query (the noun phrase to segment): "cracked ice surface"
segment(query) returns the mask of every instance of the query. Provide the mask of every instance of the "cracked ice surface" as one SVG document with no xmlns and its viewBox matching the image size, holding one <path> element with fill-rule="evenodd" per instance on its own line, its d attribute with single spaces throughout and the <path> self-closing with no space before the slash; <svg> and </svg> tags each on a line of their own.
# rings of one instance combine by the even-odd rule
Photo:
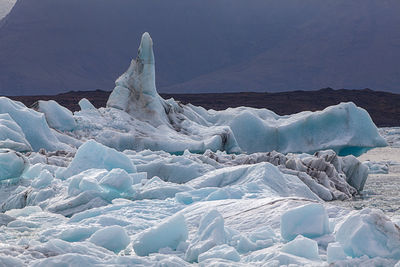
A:
<svg viewBox="0 0 400 267">
<path fill-rule="evenodd" d="M 386 145 L 366 111 L 350 103 L 343 103 L 318 112 L 304 112 L 288 116 L 279 116 L 267 109 L 239 108 L 215 111 L 163 99 L 158 95 L 155 85 L 155 63 L 151 36 L 144 33 L 137 57 L 117 82 L 106 108 L 96 109 L 86 98 L 78 102 L 82 110 L 73 114 L 54 101 L 39 101 L 32 110 L 17 102 L 0 97 L 0 241 L 0 266 L 56 266 L 63 264 L 70 266 L 214 266 L 281 266 L 327 266 L 332 263 L 354 266 L 394 266 L 400 259 L 400 233 L 397 215 L 368 208 L 355 210 L 346 206 L 353 197 L 370 189 L 368 175 L 390 175 L 397 166 L 392 158 L 382 159 L 382 153 L 396 147 L 375 148 L 358 158 L 354 157 L 372 148 Z M 397 128 L 379 130 L 394 147 L 397 139 Z"/>
</svg>

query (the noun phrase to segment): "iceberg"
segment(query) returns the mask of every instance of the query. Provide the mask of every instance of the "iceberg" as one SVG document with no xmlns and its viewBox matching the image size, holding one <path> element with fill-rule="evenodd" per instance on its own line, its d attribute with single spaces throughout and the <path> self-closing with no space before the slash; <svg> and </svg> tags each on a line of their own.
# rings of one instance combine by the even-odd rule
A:
<svg viewBox="0 0 400 267">
<path fill-rule="evenodd" d="M 107 102 L 107 107 L 119 109 L 128 113 L 137 120 L 146 124 L 146 136 L 151 136 L 152 142 L 148 142 L 141 131 L 140 135 L 132 130 L 135 136 L 134 141 L 142 143 L 139 147 L 176 153 L 181 153 L 186 149 L 195 152 L 203 152 L 207 149 L 226 151 L 230 153 L 243 151 L 248 153 L 274 151 L 285 153 L 294 152 L 313 153 L 320 150 L 331 149 L 340 155 L 359 155 L 371 148 L 379 146 L 387 146 L 386 141 L 382 138 L 367 112 L 352 103 L 342 103 L 317 112 L 303 112 L 288 116 L 280 116 L 266 109 L 257 109 L 241 107 L 237 108 L 230 108 L 224 111 L 207 110 L 190 105 L 183 105 L 171 99 L 165 100 L 158 95 L 155 84 L 155 64 L 152 39 L 148 33 L 144 33 L 140 45 L 137 58 L 133 60 L 127 71 L 117 79 L 116 85 Z M 170 141 L 175 142 L 175 146 L 170 145 Z"/>
<path fill-rule="evenodd" d="M 40 101 L 31 109 L 16 101 L 0 96 L 0 240 L 4 245 L 0 250 L 0 266 L 56 266 L 60 265 L 119 266 L 326 266 L 330 264 L 342 266 L 394 266 L 400 259 L 400 236 L 398 218 L 367 208 L 355 211 L 337 204 L 338 200 L 349 200 L 364 189 L 369 173 L 390 171 L 384 161 L 362 163 L 355 156 L 373 147 L 387 145 L 366 111 L 350 103 L 343 103 L 315 112 L 302 112 L 294 115 L 280 116 L 268 110 L 242 107 L 216 111 L 161 98 L 156 89 L 153 43 L 149 33 L 143 33 L 137 57 L 132 60 L 128 70 L 119 77 L 105 107 L 97 109 L 86 98 L 79 101 L 80 110 L 72 113 L 54 101 Z M 397 130 L 381 129 L 392 145 L 397 144 Z"/>
</svg>

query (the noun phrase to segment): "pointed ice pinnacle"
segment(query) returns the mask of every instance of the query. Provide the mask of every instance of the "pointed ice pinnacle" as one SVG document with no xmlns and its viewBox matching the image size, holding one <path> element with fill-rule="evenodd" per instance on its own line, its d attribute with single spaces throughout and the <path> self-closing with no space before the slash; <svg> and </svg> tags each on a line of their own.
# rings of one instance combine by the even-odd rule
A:
<svg viewBox="0 0 400 267">
<path fill-rule="evenodd" d="M 127 71 L 116 80 L 116 86 L 110 96 L 107 103 L 107 107 L 112 107 L 120 109 L 132 114 L 133 113 L 146 111 L 154 116 L 159 110 L 163 110 L 162 104 L 163 100 L 157 93 L 155 82 L 155 64 L 153 50 L 153 43 L 149 33 L 145 32 L 142 36 L 137 58 L 131 61 L 131 64 Z"/>
</svg>

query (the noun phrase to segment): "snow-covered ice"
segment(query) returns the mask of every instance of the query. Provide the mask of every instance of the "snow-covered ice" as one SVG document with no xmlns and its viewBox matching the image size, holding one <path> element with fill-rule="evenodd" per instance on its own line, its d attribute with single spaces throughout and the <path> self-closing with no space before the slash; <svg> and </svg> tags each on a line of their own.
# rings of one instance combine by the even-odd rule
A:
<svg viewBox="0 0 400 267">
<path fill-rule="evenodd" d="M 396 149 L 399 132 L 396 128 L 377 129 L 366 111 L 350 103 L 342 103 L 317 112 L 306 112 L 282 117 L 268 110 L 242 107 L 220 111 L 208 110 L 191 105 L 183 105 L 173 99 L 164 100 L 158 95 L 155 84 L 155 61 L 150 34 L 144 33 L 138 54 L 124 74 L 119 77 L 105 108 L 96 109 L 86 98 L 79 101 L 80 111 L 72 113 L 54 101 L 40 101 L 31 110 L 21 103 L 0 97 L 0 242 L 0 266 L 84 266 L 302 266 L 327 266 L 332 263 L 341 266 L 394 266 L 400 259 L 399 216 L 368 208 L 356 210 L 329 201 L 346 203 L 369 187 L 367 176 L 391 174 L 398 166 L 392 158 L 368 157 L 378 151 L 369 149 L 388 145 L 379 133 L 385 136 L 392 147 L 382 149 Z"/>
</svg>

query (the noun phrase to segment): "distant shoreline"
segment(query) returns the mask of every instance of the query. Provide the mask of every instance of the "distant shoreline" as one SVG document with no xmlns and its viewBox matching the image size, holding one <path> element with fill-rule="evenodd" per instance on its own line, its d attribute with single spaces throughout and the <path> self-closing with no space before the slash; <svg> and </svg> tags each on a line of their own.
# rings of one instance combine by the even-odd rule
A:
<svg viewBox="0 0 400 267">
<path fill-rule="evenodd" d="M 252 92 L 230 93 L 187 94 L 169 94 L 163 93 L 159 94 L 165 99 L 172 98 L 185 104 L 189 103 L 209 109 L 221 110 L 231 107 L 247 106 L 257 108 L 266 108 L 275 112 L 280 115 L 286 115 L 308 110 L 312 111 L 321 110 L 329 106 L 344 102 L 352 101 L 357 105 L 367 110 L 375 123 L 379 127 L 387 127 L 400 126 L 400 94 L 378 91 L 374 91 L 369 89 L 357 90 L 348 90 L 346 89 L 334 90 L 330 88 L 326 88 L 315 91 L 298 91 L 274 93 L 260 93 Z M 75 111 L 79 110 L 78 101 L 83 98 L 89 99 L 97 108 L 104 107 L 111 92 L 105 91 L 97 90 L 95 91 L 73 91 L 56 95 L 20 96 L 9 96 L 9 98 L 20 101 L 29 107 L 38 100 L 48 100 L 52 99 L 71 110 Z"/>
</svg>

